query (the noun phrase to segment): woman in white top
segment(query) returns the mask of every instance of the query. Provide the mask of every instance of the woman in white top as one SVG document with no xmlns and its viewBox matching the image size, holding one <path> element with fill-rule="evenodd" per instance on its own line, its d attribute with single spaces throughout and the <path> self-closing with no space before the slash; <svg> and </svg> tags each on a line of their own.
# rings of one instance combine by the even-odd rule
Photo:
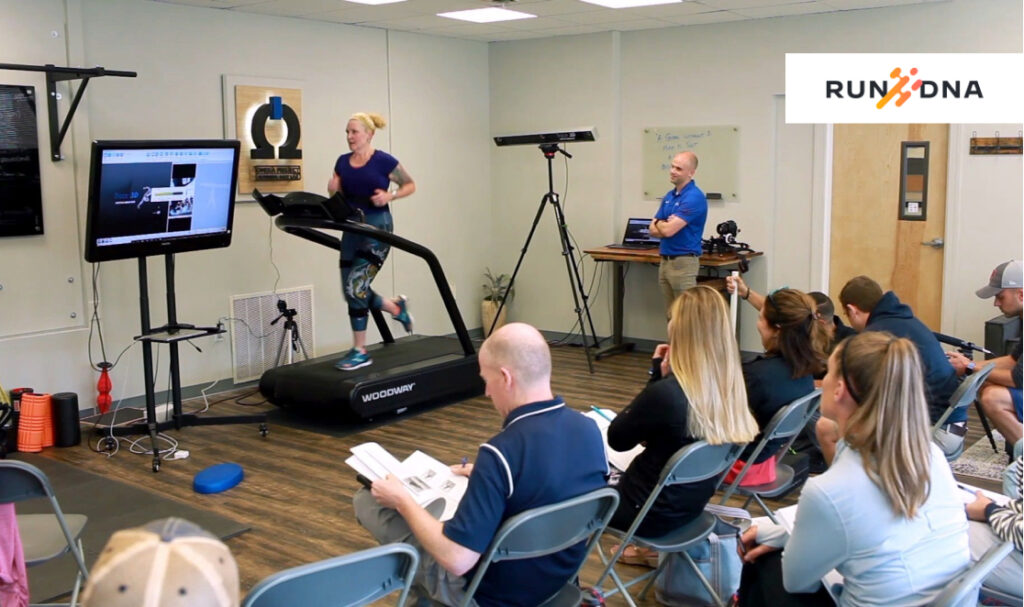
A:
<svg viewBox="0 0 1024 607">
<path fill-rule="evenodd" d="M 880 332 L 866 332 L 843 341 L 831 355 L 822 387 L 821 414 L 837 423 L 841 438 L 832 465 L 825 473 L 808 481 L 799 498 L 797 513 L 791 533 L 771 523 L 752 526 L 742 537 L 744 568 L 739 605 L 831 605 L 832 600 L 819 581 L 834 568 L 844 578 L 838 604 L 904 606 L 929 604 L 948 582 L 969 565 L 966 518 L 950 469 L 940 450 L 931 443 L 921 366 L 915 346 L 908 340 Z"/>
</svg>

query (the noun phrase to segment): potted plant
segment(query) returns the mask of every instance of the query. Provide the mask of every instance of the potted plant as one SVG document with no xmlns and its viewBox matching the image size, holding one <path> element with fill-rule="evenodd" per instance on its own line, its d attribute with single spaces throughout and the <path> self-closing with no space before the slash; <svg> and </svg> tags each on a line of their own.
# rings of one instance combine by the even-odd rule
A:
<svg viewBox="0 0 1024 607">
<path fill-rule="evenodd" d="M 506 274 L 494 274 L 486 267 L 485 276 L 485 282 L 483 286 L 484 294 L 481 306 L 482 328 L 485 337 L 489 335 L 492 324 L 496 330 L 505 324 L 508 308 L 514 297 L 514 289 L 510 289 L 510 276 Z M 494 320 L 503 299 L 505 300 L 504 305 L 501 310 L 501 314 L 495 325 Z"/>
</svg>

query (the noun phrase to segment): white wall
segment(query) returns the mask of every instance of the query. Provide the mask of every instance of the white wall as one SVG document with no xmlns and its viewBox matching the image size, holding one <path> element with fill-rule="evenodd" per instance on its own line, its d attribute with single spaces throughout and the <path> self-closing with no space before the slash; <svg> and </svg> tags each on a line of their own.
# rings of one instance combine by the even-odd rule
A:
<svg viewBox="0 0 1024 607">
<path fill-rule="evenodd" d="M 821 214 L 822 199 L 804 193 L 792 200 L 783 179 L 818 179 L 816 167 L 807 167 L 823 158 L 820 134 L 777 129 L 776 95 L 784 93 L 784 56 L 786 52 L 1021 52 L 1021 4 L 1018 0 L 962 1 L 623 33 L 618 56 L 611 35 L 567 39 L 563 42 L 525 41 L 494 44 L 491 49 L 492 130 L 530 130 L 542 115 L 551 124 L 576 124 L 582 112 L 606 114 L 621 102 L 621 112 L 610 119 L 621 128 L 621 163 L 609 175 L 606 161 L 614 152 L 594 152 L 601 162 L 573 161 L 573 182 L 589 188 L 611 187 L 621 179 L 619 213 L 608 213 L 611 207 L 598 203 L 586 225 L 576 226 L 578 241 L 586 247 L 613 241 L 626 217 L 652 215 L 657 204 L 641 200 L 641 136 L 644 126 L 729 125 L 741 127 L 739 202 L 711 202 L 706 233 L 724 219 L 736 219 L 744 240 L 767 255 L 753 262 L 747 279 L 757 289 L 764 289 L 771 274 L 795 287 L 820 288 L 820 264 L 808 260 L 795 273 L 789 265 L 793 259 L 811 260 L 821 236 L 804 225 L 790 227 L 787 223 L 805 213 Z M 627 281 L 626 335 L 655 339 L 665 334 L 654 267 L 633 268 Z M 562 329 L 550 323 L 551 309 L 572 311 L 567 301 L 547 297 L 520 303 L 515 317 L 540 323 L 545 329 Z M 522 165 L 494 162 L 495 197 L 522 176 Z M 561 268 L 548 250 L 549 264 L 528 278 L 542 285 L 558 281 Z M 758 347 L 752 309 L 744 307 L 742 347 Z M 547 91 L 560 89 L 564 101 L 552 106 Z M 621 87 L 606 91 L 615 71 L 621 72 Z M 810 145 L 815 152 L 802 163 L 792 161 Z M 494 95 L 494 91 L 514 88 L 515 95 Z M 586 104 L 576 104 L 581 91 L 586 91 Z M 620 65 L 605 65 L 603 59 L 609 56 Z M 906 32 L 928 32 L 928 36 L 910 36 Z M 787 159 L 777 170 L 776 156 Z M 558 48 L 557 57 L 543 51 Z"/>
<path fill-rule="evenodd" d="M 985 125 L 952 125 L 950 134 L 949 185 L 947 193 L 947 214 L 944 263 L 944 292 L 941 331 L 984 346 L 984 322 L 1000 314 L 993 306 L 993 299 L 983 300 L 976 297 L 975 290 L 987 284 L 992 269 L 1008 259 L 1024 259 L 1024 176 L 1021 155 L 969 155 L 970 137 L 1020 136 L 1022 124 Z"/>
<path fill-rule="evenodd" d="M 224 136 L 221 77 L 227 75 L 296 80 L 302 90 L 303 148 L 307 191 L 324 192 L 336 157 L 347 150 L 343 133 L 348 116 L 357 111 L 378 111 L 392 119 L 390 128 L 377 132 L 375 146 L 395 154 L 418 182 L 418 193 L 394 205 L 398 232 L 435 250 L 471 327 L 479 325 L 477 285 L 487 261 L 475 253 L 482 238 L 479 226 L 490 226 L 488 134 L 488 57 L 486 44 L 301 20 L 128 0 L 68 0 L 69 16 L 64 18 L 64 2 L 0 0 L 0 55 L 8 62 L 93 66 L 138 71 L 138 78 L 98 78 L 91 82 L 75 120 L 76 138 L 64 146 L 71 158 L 58 166 L 44 160 L 47 227 L 68 241 L 58 260 L 86 277 L 90 268 L 81 262 L 84 209 L 90 139 L 217 138 Z M 316 346 L 321 355 L 349 347 L 348 317 L 339 286 L 337 253 L 277 231 L 256 204 L 244 203 L 236 208 L 233 242 L 230 248 L 179 255 L 177 259 L 177 317 L 184 322 L 211 324 L 229 313 L 229 296 L 271 290 L 276 279 L 269 252 L 282 274 L 279 288 L 313 284 L 315 289 Z M 0 372 L 6 385 L 30 385 L 48 391 L 75 390 L 90 407 L 96 378 L 86 361 L 84 314 L 79 313 L 77 325 L 65 333 L 57 325 L 0 341 Z M 110 359 L 139 332 L 137 262 L 120 261 L 101 264 L 99 308 Z M 375 284 L 383 295 L 401 292 L 411 297 L 420 333 L 443 334 L 453 331 L 422 262 L 397 251 Z M 181 349 L 182 384 L 195 385 L 232 376 L 229 341 L 203 340 L 201 354 L 187 347 Z M 113 373 L 116 397 L 142 394 L 141 355 L 135 348 Z M 149 261 L 154 325 L 164 320 L 162 259 Z M 67 274 L 33 257 L 22 271 L 48 278 Z M 91 294 L 78 279 L 74 304 L 91 311 Z M 49 233 L 47 239 L 12 243 L 23 249 L 51 249 Z M 72 43 L 50 37 L 50 30 L 62 32 L 69 30 Z M 12 271 L 5 243 L 2 272 Z M 166 386 L 166 373 L 160 373 L 157 389 Z"/>
</svg>

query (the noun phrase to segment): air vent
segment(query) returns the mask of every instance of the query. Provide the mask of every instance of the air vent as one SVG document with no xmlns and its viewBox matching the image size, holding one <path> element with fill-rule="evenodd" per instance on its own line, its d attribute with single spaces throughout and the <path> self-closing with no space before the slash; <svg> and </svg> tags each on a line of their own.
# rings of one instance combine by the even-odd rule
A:
<svg viewBox="0 0 1024 607">
<path fill-rule="evenodd" d="M 269 293 L 235 295 L 230 298 L 232 318 L 237 319 L 231 322 L 233 377 L 235 382 L 239 383 L 258 379 L 264 371 L 282 364 L 286 364 L 290 343 L 283 343 L 286 319 L 282 317 L 277 301 L 284 301 L 287 309 L 296 311 L 294 319 L 303 345 L 310 359 L 315 357 L 312 310 L 313 306 L 313 287 L 311 285 Z M 292 353 L 293 361 L 303 360 L 301 350 Z M 281 360 L 277 361 L 279 350 Z M 275 324 L 270 324 L 280 317 Z"/>
</svg>

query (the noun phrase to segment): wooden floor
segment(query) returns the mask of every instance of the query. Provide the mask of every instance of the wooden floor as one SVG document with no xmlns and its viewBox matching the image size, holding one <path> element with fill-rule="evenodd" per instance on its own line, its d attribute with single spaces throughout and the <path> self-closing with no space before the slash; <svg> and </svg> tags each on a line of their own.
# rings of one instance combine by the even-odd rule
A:
<svg viewBox="0 0 1024 607">
<path fill-rule="evenodd" d="M 413 417 L 397 418 L 394 423 L 341 438 L 273 425 L 267 438 L 261 438 L 255 426 L 213 426 L 189 428 L 170 433 L 192 454 L 187 460 L 165 461 L 159 474 L 151 472 L 149 456 L 132 455 L 124 447 L 114 458 L 93 452 L 84 444 L 75 448 L 45 450 L 43 454 L 149 490 L 196 507 L 204 508 L 249 524 L 253 530 L 227 542 L 239 564 L 243 594 L 259 580 L 282 569 L 374 546 L 376 541 L 356 523 L 350 498 L 359 486 L 353 471 L 344 464 L 351 446 L 374 440 L 401 459 L 418 448 L 443 461 L 457 463 L 464 456 L 473 457 L 478 446 L 498 431 L 501 420 L 486 398 L 480 397 Z M 616 355 L 595 364 L 595 374 L 589 375 L 582 349 L 571 347 L 553 348 L 554 388 L 573 408 L 586 409 L 593 404 L 618 410 L 625 406 L 646 382 L 649 354 Z M 246 478 L 238 487 L 217 495 L 194 494 L 190 482 L 199 469 L 223 462 L 235 462 L 243 466 Z M 233 403 L 234 397 L 214 404 L 206 415 L 227 415 L 271 409 L 272 405 L 243 406 Z M 598 558 L 592 555 L 583 573 L 583 584 L 593 583 L 600 571 Z M 186 402 L 186 410 L 203 406 L 201 398 Z M 213 395 L 210 402 L 220 401 L 226 395 Z M 625 604 L 617 596 L 608 605 Z M 975 422 L 972 435 L 982 436 Z M 653 596 L 645 604 L 654 605 Z"/>
</svg>

